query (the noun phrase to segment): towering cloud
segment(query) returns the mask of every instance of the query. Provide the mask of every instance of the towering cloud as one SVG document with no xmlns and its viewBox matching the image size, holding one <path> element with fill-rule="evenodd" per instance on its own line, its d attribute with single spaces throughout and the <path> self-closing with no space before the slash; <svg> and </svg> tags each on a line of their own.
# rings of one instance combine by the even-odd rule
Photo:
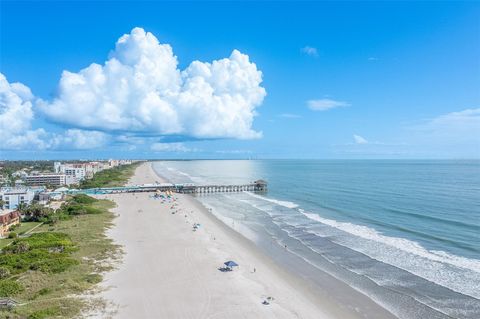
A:
<svg viewBox="0 0 480 319">
<path fill-rule="evenodd" d="M 9 83 L 4 75 L 0 73 L 0 149 L 20 149 L 27 146 L 35 148 L 43 148 L 46 146 L 42 138 L 46 134 L 43 129 L 31 130 L 31 123 L 34 117 L 34 113 L 32 107 L 32 102 L 33 96 L 29 88 L 20 83 Z"/>
<path fill-rule="evenodd" d="M 179 70 L 177 60 L 168 44 L 160 44 L 154 35 L 139 28 L 134 28 L 130 33 L 121 37 L 104 65 L 93 64 L 77 73 L 63 71 L 58 88 L 58 96 L 51 101 L 39 101 L 38 105 L 47 117 L 56 122 L 82 129 L 97 130 L 105 132 L 125 132 L 142 135 L 179 135 L 197 138 L 235 138 L 246 139 L 259 137 L 262 133 L 252 130 L 252 124 L 256 107 L 261 104 L 266 94 L 265 89 L 261 86 L 262 74 L 246 55 L 234 50 L 229 57 L 209 63 L 194 61 L 183 71 Z"/>
</svg>

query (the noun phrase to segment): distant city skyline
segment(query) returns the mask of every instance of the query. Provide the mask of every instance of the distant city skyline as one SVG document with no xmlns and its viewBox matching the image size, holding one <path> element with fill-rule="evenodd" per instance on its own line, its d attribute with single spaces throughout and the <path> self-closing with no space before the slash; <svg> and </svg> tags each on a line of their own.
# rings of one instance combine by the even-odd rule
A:
<svg viewBox="0 0 480 319">
<path fill-rule="evenodd" d="M 0 7 L 0 159 L 146 158 L 171 159 L 215 158 L 424 159 L 480 159 L 480 3 L 471 2 L 306 2 L 299 6 L 297 2 L 94 2 L 26 2 L 1 1 Z"/>
</svg>

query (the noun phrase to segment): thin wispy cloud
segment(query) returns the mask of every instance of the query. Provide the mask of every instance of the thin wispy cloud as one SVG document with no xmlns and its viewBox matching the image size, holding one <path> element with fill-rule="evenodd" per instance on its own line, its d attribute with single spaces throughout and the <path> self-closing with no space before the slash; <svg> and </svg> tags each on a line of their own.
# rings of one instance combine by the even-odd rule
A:
<svg viewBox="0 0 480 319">
<path fill-rule="evenodd" d="M 370 57 L 369 56 L 368 61 L 377 61 L 380 60 L 376 57 Z"/>
<path fill-rule="evenodd" d="M 343 143 L 339 144 L 332 144 L 332 146 L 337 147 L 349 146 L 350 147 L 360 145 L 378 146 L 383 147 L 407 146 L 409 144 L 402 142 L 385 142 L 366 139 L 366 138 L 357 134 L 353 134 L 352 136 L 353 140 L 352 142 Z"/>
<path fill-rule="evenodd" d="M 150 146 L 151 151 L 162 152 L 190 152 L 195 151 L 195 149 L 191 149 L 187 147 L 182 143 L 155 143 Z"/>
<path fill-rule="evenodd" d="M 377 141 L 372 139 L 368 139 L 361 135 L 353 133 L 351 142 L 343 144 L 336 144 L 332 145 L 341 152 L 350 152 L 366 155 L 384 154 L 382 155 L 416 156 L 420 155 L 426 157 L 467 158 L 478 158 L 480 154 L 480 108 L 472 108 L 459 111 L 447 113 L 417 122 L 404 127 L 393 140 L 387 141 Z"/>
<path fill-rule="evenodd" d="M 433 130 L 440 128 L 453 127 L 461 129 L 468 128 L 476 128 L 480 130 L 480 108 L 475 108 L 473 109 L 466 109 L 461 111 L 453 112 L 441 115 L 426 121 L 425 123 L 417 127 L 418 129 Z"/>
<path fill-rule="evenodd" d="M 318 52 L 317 48 L 309 46 L 306 46 L 301 49 L 301 52 L 309 56 L 316 57 L 318 57 Z"/>
<path fill-rule="evenodd" d="M 406 128 L 410 131 L 414 132 L 419 139 L 427 139 L 431 141 L 431 143 L 454 143 L 458 144 L 463 143 L 475 145 L 480 149 L 480 108 L 474 108 L 445 114 L 426 120 L 419 124 L 412 126 Z"/>
<path fill-rule="evenodd" d="M 363 137 L 359 135 L 354 134 L 353 137 L 356 144 L 367 144 L 369 143 L 368 140 Z"/>
<path fill-rule="evenodd" d="M 316 99 L 314 100 L 309 100 L 307 101 L 307 105 L 311 110 L 316 111 L 324 111 L 329 110 L 334 108 L 350 106 L 351 104 L 347 102 L 343 101 L 338 101 L 330 99 Z"/>
</svg>

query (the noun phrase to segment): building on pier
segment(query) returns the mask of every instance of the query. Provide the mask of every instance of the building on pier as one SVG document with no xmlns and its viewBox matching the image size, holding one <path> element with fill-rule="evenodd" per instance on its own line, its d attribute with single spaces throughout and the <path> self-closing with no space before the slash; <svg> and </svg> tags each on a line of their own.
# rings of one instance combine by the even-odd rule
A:
<svg viewBox="0 0 480 319">
<path fill-rule="evenodd" d="M 260 179 L 254 182 L 256 190 L 257 191 L 267 191 L 267 186 L 268 186 L 266 181 L 264 180 Z"/>
</svg>

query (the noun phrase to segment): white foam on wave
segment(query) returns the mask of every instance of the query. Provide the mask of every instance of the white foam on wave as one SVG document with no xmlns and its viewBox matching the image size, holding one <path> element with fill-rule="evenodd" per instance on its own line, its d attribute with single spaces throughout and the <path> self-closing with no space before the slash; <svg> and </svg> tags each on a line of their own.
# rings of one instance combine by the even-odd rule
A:
<svg viewBox="0 0 480 319">
<path fill-rule="evenodd" d="M 344 240 L 343 244 L 349 248 L 360 252 L 370 257 L 410 272 L 414 274 L 458 292 L 480 299 L 480 292 L 478 288 L 480 284 L 480 260 L 457 256 L 441 251 L 432 251 L 428 250 L 416 242 L 407 239 L 387 236 L 380 233 L 374 229 L 365 226 L 323 218 L 316 214 L 304 212 L 302 209 L 298 209 L 301 213 L 310 219 L 321 223 L 368 241 L 375 243 L 377 245 L 366 245 L 358 240 Z M 408 256 L 414 255 L 418 257 L 414 258 Z"/>
<path fill-rule="evenodd" d="M 183 172 L 184 171 L 177 170 L 177 173 L 181 175 L 185 176 L 191 179 L 193 178 L 192 176 L 187 173 Z"/>
<path fill-rule="evenodd" d="M 179 175 L 185 176 L 186 177 L 192 181 L 194 182 L 198 182 L 199 178 L 191 175 L 178 169 L 173 167 L 167 166 L 166 169 L 174 174 Z"/>
<path fill-rule="evenodd" d="M 283 201 L 271 198 L 269 198 L 259 195 L 249 192 L 244 192 L 247 194 L 253 197 L 263 200 L 288 208 L 293 209 L 298 207 L 298 205 L 292 202 L 287 201 Z"/>
</svg>

